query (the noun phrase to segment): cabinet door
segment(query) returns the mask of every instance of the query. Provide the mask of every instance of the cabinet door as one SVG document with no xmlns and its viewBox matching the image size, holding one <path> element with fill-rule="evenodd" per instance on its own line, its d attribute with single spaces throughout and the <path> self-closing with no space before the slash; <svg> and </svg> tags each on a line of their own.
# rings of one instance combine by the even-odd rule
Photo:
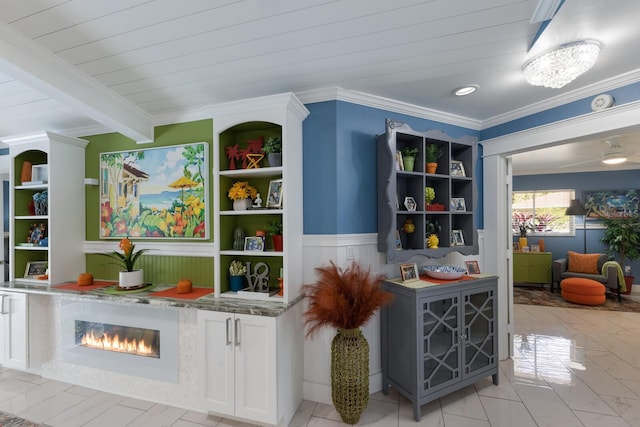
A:
<svg viewBox="0 0 640 427">
<path fill-rule="evenodd" d="M 463 377 L 477 374 L 496 366 L 497 362 L 496 320 L 496 294 L 494 286 L 481 289 L 462 292 L 464 324 L 463 354 L 464 366 Z"/>
<path fill-rule="evenodd" d="M 27 295 L 20 293 L 0 293 L 1 308 L 0 323 L 1 323 L 2 337 L 1 343 L 2 347 L 2 365 L 9 368 L 26 370 L 28 366 L 28 338 L 27 333 L 28 329 L 27 316 Z"/>
<path fill-rule="evenodd" d="M 235 411 L 234 360 L 234 338 L 233 334 L 234 320 L 234 315 L 230 313 L 206 311 L 198 311 L 198 339 L 200 352 L 202 377 L 201 385 L 203 389 L 201 395 L 204 399 L 204 406 L 209 410 L 224 414 L 233 415 Z"/>
<path fill-rule="evenodd" d="M 423 359 L 419 364 L 419 378 L 422 382 L 420 393 L 421 397 L 459 381 L 461 376 L 460 365 L 461 358 L 459 342 L 460 320 L 459 314 L 460 294 L 456 293 L 450 295 L 420 299 L 421 311 L 418 341 Z"/>
<path fill-rule="evenodd" d="M 236 416 L 270 424 L 276 424 L 276 400 L 277 396 L 276 381 L 276 317 L 269 317 L 237 314 L 234 322 L 235 340 L 234 338 L 235 355 Z"/>
</svg>

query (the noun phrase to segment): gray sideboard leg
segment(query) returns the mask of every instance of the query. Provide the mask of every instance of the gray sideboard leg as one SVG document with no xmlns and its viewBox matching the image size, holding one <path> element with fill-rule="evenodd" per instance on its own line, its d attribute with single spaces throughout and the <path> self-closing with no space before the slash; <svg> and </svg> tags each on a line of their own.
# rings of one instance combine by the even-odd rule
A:
<svg viewBox="0 0 640 427">
<path fill-rule="evenodd" d="M 493 384 L 496 385 L 500 384 L 499 383 L 499 375 L 500 374 L 496 373 L 492 375 Z"/>
<path fill-rule="evenodd" d="M 415 400 L 414 399 L 413 406 L 414 418 L 416 422 L 419 422 L 421 419 L 421 411 L 419 401 Z"/>
</svg>

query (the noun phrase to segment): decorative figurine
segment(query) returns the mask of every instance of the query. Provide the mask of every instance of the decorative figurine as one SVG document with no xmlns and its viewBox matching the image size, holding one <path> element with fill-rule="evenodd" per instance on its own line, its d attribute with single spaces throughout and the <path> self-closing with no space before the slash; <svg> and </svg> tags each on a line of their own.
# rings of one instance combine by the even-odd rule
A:
<svg viewBox="0 0 640 427">
<path fill-rule="evenodd" d="M 256 199 L 254 201 L 253 207 L 256 208 L 261 208 L 262 206 L 262 200 L 260 196 L 260 193 L 257 193 Z"/>
<path fill-rule="evenodd" d="M 253 292 L 268 292 L 269 288 L 268 282 L 270 269 L 268 265 L 263 262 L 257 262 L 255 266 L 252 270 L 251 262 L 246 262 L 246 267 L 247 271 L 246 276 L 248 280 L 249 284 L 249 290 Z"/>
<path fill-rule="evenodd" d="M 243 228 L 239 226 L 234 229 L 234 233 L 233 248 L 235 250 L 243 250 L 246 234 Z"/>
</svg>

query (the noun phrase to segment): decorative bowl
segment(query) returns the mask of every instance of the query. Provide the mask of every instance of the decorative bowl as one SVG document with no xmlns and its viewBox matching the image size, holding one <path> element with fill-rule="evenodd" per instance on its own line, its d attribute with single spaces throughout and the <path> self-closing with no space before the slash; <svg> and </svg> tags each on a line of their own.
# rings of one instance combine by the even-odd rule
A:
<svg viewBox="0 0 640 427">
<path fill-rule="evenodd" d="M 447 280 L 454 280 L 459 278 L 463 276 L 467 271 L 465 268 L 457 266 L 437 265 L 430 265 L 426 266 L 422 266 L 420 269 L 430 277 L 438 279 Z"/>
</svg>

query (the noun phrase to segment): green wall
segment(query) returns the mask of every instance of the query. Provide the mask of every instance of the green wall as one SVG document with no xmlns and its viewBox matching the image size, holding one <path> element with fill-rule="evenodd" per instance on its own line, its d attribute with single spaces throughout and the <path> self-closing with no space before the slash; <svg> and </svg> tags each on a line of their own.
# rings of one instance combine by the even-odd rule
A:
<svg viewBox="0 0 640 427">
<path fill-rule="evenodd" d="M 140 144 L 118 133 L 105 134 L 82 137 L 89 141 L 85 155 L 85 177 L 99 179 L 99 153 L 118 151 L 126 151 L 199 142 L 205 142 L 209 144 L 208 156 L 209 166 L 207 173 L 211 180 L 213 129 L 213 119 L 207 119 L 198 121 L 161 126 L 154 128 L 154 143 Z M 145 270 L 145 280 L 154 283 L 164 283 L 171 284 L 183 277 L 191 278 L 196 286 L 213 286 L 213 257 L 153 256 L 152 252 L 141 258 L 137 266 Z M 100 213 L 99 186 L 86 186 L 86 241 L 99 241 Z M 110 262 L 109 258 L 96 254 L 87 254 L 86 259 L 88 272 L 101 279 L 117 279 L 118 267 Z M 207 201 L 208 208 L 209 239 L 196 242 L 213 242 L 213 189 L 211 185 Z M 153 239 L 154 243 L 165 242 L 169 245 L 174 242 L 185 240 Z"/>
</svg>

